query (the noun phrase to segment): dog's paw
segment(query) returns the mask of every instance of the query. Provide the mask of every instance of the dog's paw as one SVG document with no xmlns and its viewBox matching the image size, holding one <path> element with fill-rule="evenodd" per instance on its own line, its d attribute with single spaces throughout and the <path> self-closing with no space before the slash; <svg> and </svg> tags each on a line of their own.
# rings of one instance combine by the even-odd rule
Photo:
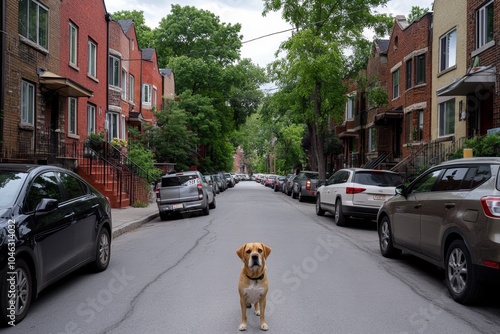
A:
<svg viewBox="0 0 500 334">
<path fill-rule="evenodd" d="M 268 326 L 265 322 L 264 324 L 262 324 L 260 328 L 262 329 L 260 330 L 266 331 L 270 328 Z"/>
<path fill-rule="evenodd" d="M 260 310 L 255 310 L 254 313 L 256 316 L 260 316 Z"/>
<path fill-rule="evenodd" d="M 247 328 L 246 324 L 242 324 L 244 323 L 240 324 L 239 329 L 239 331 L 246 331 L 246 326 Z"/>
</svg>

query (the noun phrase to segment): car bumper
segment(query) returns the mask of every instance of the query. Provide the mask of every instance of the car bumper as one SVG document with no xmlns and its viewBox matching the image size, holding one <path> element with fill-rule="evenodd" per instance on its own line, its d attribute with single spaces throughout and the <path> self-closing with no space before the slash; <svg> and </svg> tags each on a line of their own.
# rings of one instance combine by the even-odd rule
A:
<svg viewBox="0 0 500 334">
<path fill-rule="evenodd" d="M 378 214 L 379 208 L 371 208 L 352 206 L 344 206 L 346 205 L 342 206 L 342 211 L 344 215 L 350 216 L 367 219 L 376 219 Z"/>
<path fill-rule="evenodd" d="M 201 200 L 202 201 L 195 201 L 179 203 L 163 203 L 157 202 L 159 212 L 178 212 L 193 211 L 205 209 L 207 205 L 205 201 Z"/>
</svg>

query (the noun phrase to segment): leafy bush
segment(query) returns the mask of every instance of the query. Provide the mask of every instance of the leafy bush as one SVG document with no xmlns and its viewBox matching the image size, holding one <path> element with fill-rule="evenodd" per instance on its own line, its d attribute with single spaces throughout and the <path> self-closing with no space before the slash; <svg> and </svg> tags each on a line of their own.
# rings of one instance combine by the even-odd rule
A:
<svg viewBox="0 0 500 334">
<path fill-rule="evenodd" d="M 484 136 L 479 136 L 465 140 L 463 148 L 471 148 L 473 152 L 473 157 L 500 157 L 500 133 L 495 133 Z M 461 158 L 463 155 L 463 149 L 458 149 L 450 158 Z"/>
<path fill-rule="evenodd" d="M 162 171 L 154 166 L 155 161 L 153 152 L 147 148 L 138 143 L 132 143 L 129 148 L 128 155 L 131 160 L 149 174 L 149 182 L 152 182 L 160 177 L 162 173 Z"/>
</svg>

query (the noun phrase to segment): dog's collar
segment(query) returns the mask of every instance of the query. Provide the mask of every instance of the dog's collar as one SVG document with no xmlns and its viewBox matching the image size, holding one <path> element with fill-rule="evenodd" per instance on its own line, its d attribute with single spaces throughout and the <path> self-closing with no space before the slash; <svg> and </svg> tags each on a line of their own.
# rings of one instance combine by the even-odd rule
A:
<svg viewBox="0 0 500 334">
<path fill-rule="evenodd" d="M 262 280 L 264 277 L 265 273 L 264 272 L 261 276 L 254 278 L 247 275 L 246 274 L 247 278 L 249 278 L 251 280 L 255 281 Z"/>
</svg>

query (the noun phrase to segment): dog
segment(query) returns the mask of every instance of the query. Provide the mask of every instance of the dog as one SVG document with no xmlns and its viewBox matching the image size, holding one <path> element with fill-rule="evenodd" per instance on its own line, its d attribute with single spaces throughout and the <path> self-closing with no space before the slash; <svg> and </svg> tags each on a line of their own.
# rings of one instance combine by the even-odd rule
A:
<svg viewBox="0 0 500 334">
<path fill-rule="evenodd" d="M 268 290 L 268 281 L 266 273 L 266 260 L 272 249 L 262 243 L 246 243 L 235 251 L 243 262 L 242 270 L 239 278 L 238 289 L 239 293 L 242 319 L 238 330 L 245 331 L 247 327 L 247 322 L 246 309 L 254 305 L 254 311 L 255 315 L 260 316 L 260 329 L 266 332 L 269 328 L 265 320 L 265 315 L 266 297 Z"/>
</svg>

